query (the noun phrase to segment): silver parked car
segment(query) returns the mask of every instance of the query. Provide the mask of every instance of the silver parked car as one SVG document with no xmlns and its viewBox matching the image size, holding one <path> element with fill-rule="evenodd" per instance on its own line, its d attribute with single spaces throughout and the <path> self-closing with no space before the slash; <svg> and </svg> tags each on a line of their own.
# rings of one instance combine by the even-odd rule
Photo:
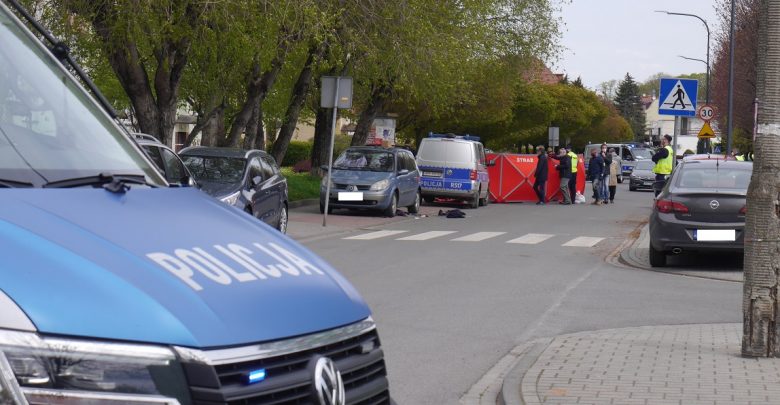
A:
<svg viewBox="0 0 780 405">
<path fill-rule="evenodd" d="M 653 185 L 655 181 L 655 174 L 653 170 L 655 163 L 650 160 L 643 160 L 635 162 L 629 178 L 629 191 L 635 191 L 641 189 L 653 190 Z"/>
<path fill-rule="evenodd" d="M 330 179 L 331 181 L 328 208 L 329 214 L 334 208 L 367 209 L 379 211 L 390 217 L 394 216 L 398 207 L 407 207 L 410 213 L 417 213 L 420 206 L 420 175 L 414 157 L 410 151 L 398 148 L 368 147 L 351 147 L 344 151 L 334 162 Z M 320 195 L 320 212 L 324 214 L 325 208 L 326 189 L 328 176 L 325 176 L 322 181 Z"/>
<path fill-rule="evenodd" d="M 677 254 L 687 251 L 726 251 L 743 252 L 746 205 L 746 194 L 752 172 L 752 162 L 714 160 L 684 160 L 673 172 L 661 193 L 656 197 L 655 206 L 649 221 L 650 241 L 649 251 L 650 263 L 653 267 L 665 267 L 668 253 Z"/>
</svg>

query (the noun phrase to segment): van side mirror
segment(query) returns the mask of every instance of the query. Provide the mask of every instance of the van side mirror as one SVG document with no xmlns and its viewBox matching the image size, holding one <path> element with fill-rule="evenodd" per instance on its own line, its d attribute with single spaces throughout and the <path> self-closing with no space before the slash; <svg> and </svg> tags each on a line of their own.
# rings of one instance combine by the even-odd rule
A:
<svg viewBox="0 0 780 405">
<path fill-rule="evenodd" d="M 487 161 L 487 162 L 486 166 L 488 167 L 492 167 L 496 165 L 496 161 L 494 158 L 493 160 Z"/>
</svg>

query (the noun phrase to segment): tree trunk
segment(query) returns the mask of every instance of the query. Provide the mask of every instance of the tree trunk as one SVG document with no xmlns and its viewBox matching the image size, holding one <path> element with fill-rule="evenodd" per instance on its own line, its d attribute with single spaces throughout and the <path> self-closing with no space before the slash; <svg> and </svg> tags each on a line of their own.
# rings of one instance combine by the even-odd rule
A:
<svg viewBox="0 0 780 405">
<path fill-rule="evenodd" d="M 309 91 L 315 62 L 322 57 L 322 53 L 325 48 L 324 44 L 318 44 L 310 47 L 306 61 L 295 83 L 289 104 L 285 115 L 285 119 L 276 140 L 273 145 L 271 153 L 275 160 L 281 164 L 297 125 L 300 113 Z"/>
<path fill-rule="evenodd" d="M 207 124 L 216 116 L 223 112 L 225 107 L 224 102 L 218 105 L 209 111 L 209 113 L 204 116 L 199 115 L 196 124 L 190 132 L 187 137 L 185 141 L 185 147 L 191 146 L 194 140 L 198 134 L 202 132 Z M 203 136 L 202 138 L 201 144 L 203 144 Z"/>
<path fill-rule="evenodd" d="M 238 147 L 240 136 L 245 130 L 247 124 L 251 117 L 253 110 L 257 105 L 261 105 L 270 90 L 273 86 L 278 76 L 286 57 L 287 50 L 286 46 L 280 45 L 280 49 L 274 58 L 268 70 L 260 74 L 260 67 L 256 64 L 253 69 L 252 77 L 247 86 L 247 96 L 245 101 L 238 113 L 235 117 L 231 126 L 230 132 L 224 142 L 224 146 L 233 147 Z"/>
<path fill-rule="evenodd" d="M 258 111 L 258 125 L 255 136 L 253 149 L 266 150 L 265 133 L 263 114 L 263 110 L 261 107 Z"/>
<path fill-rule="evenodd" d="M 223 136 L 225 132 L 225 124 L 224 126 L 225 119 L 224 115 L 225 115 L 224 109 L 219 109 L 204 125 L 202 132 L 201 146 L 217 146 L 220 140 Z"/>
<path fill-rule="evenodd" d="M 332 117 L 332 109 L 324 108 L 318 108 L 316 113 L 315 130 L 311 159 L 311 174 L 322 175 L 320 166 L 328 164 L 329 150 L 331 141 Z"/>
<path fill-rule="evenodd" d="M 758 94 L 759 104 L 758 127 L 755 143 L 755 159 L 751 181 L 748 191 L 745 233 L 743 305 L 743 330 L 742 355 L 750 357 L 780 357 L 780 346 L 778 330 L 778 270 L 780 266 L 780 33 L 780 3 L 769 0 L 762 0 L 759 14 L 758 75 Z"/>
<path fill-rule="evenodd" d="M 386 103 L 390 98 L 392 89 L 391 85 L 380 85 L 372 90 L 371 98 L 368 105 L 361 113 L 356 125 L 356 129 L 350 145 L 356 146 L 365 145 L 369 135 L 370 130 L 374 120 L 379 112 L 383 110 Z"/>
<path fill-rule="evenodd" d="M 254 106 L 251 117 L 247 125 L 243 145 L 243 149 L 252 149 L 258 132 L 258 128 L 261 124 L 260 120 L 260 116 L 261 106 L 258 104 Z"/>
</svg>

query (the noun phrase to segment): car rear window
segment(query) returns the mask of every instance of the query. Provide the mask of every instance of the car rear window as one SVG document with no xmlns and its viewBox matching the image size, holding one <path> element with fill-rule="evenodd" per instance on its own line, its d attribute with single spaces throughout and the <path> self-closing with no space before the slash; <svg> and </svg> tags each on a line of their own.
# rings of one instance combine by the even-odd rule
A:
<svg viewBox="0 0 780 405">
<path fill-rule="evenodd" d="M 705 168 L 686 166 L 682 168 L 676 184 L 677 186 L 683 188 L 705 188 L 724 189 L 747 190 L 750 180 L 751 174 L 751 170 L 736 168 L 717 168 L 711 167 Z"/>
</svg>

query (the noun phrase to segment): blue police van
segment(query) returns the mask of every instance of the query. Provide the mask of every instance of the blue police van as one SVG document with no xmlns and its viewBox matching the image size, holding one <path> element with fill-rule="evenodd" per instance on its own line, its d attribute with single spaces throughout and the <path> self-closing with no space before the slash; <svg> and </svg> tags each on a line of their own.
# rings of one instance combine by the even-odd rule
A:
<svg viewBox="0 0 780 405">
<path fill-rule="evenodd" d="M 437 198 L 464 200 L 473 208 L 487 205 L 489 201 L 489 179 L 487 168 L 495 164 L 486 160 L 484 147 L 480 141 L 479 137 L 469 135 L 439 134 L 430 133 L 428 138 L 422 139 L 416 158 L 418 167 L 421 173 L 420 187 L 422 197 L 427 203 L 431 203 Z"/>
<path fill-rule="evenodd" d="M 368 306 L 349 282 L 320 258 L 265 224 L 190 187 L 174 187 L 168 184 L 128 133 L 120 127 L 108 109 L 85 91 L 72 72 L 86 79 L 62 52 L 56 56 L 27 29 L 27 24 L 45 33 L 15 2 L 0 2 L 0 281 L 0 403 L 5 404 L 307 404 L 390 404 L 384 359 L 379 337 Z"/>
</svg>

